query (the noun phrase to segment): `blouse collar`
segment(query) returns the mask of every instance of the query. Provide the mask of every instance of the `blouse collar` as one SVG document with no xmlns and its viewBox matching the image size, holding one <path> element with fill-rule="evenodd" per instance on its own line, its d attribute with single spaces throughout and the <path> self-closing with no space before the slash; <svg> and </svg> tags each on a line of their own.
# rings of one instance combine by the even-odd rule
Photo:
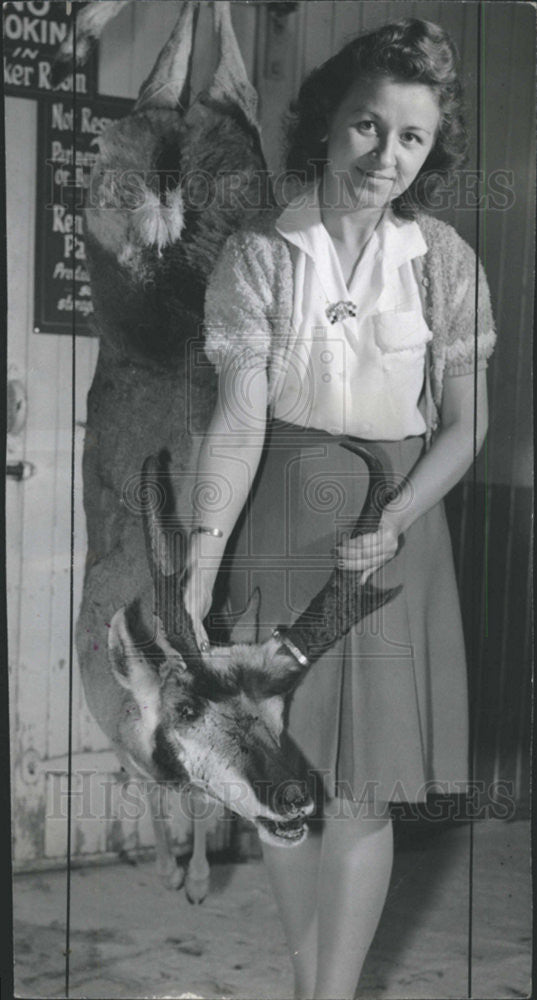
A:
<svg viewBox="0 0 537 1000">
<path fill-rule="evenodd" d="M 326 254 L 327 238 L 333 246 L 331 239 L 322 222 L 318 195 L 320 181 L 304 188 L 286 207 L 277 219 L 275 225 L 278 232 L 288 241 L 302 250 L 314 260 Z M 370 251 L 382 256 L 384 269 L 399 268 L 402 264 L 426 253 L 428 248 L 418 222 L 398 219 L 389 205 L 372 235 Z"/>
</svg>

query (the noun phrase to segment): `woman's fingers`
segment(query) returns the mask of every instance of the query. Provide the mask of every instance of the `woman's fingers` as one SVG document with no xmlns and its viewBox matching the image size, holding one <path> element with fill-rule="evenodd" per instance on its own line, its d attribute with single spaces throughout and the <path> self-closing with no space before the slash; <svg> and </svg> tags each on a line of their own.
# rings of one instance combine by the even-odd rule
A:
<svg viewBox="0 0 537 1000">
<path fill-rule="evenodd" d="M 376 569 L 395 556 L 398 546 L 398 539 L 395 533 L 389 529 L 380 529 L 378 532 L 360 536 L 345 541 L 336 546 L 336 560 L 339 568 L 356 571 L 362 570 L 367 576 L 362 576 L 362 584 Z"/>
</svg>

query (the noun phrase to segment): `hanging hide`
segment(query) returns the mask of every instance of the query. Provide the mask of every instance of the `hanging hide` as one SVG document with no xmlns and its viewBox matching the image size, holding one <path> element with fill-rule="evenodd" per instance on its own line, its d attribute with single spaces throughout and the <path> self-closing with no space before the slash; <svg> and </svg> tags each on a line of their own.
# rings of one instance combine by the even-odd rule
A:
<svg viewBox="0 0 537 1000">
<path fill-rule="evenodd" d="M 202 319 L 205 284 L 226 237 L 243 223 L 245 216 L 267 206 L 271 201 L 269 181 L 256 122 L 257 95 L 248 81 L 233 31 L 228 3 L 214 4 L 214 20 L 220 46 L 220 60 L 212 84 L 184 111 L 189 88 L 189 63 L 197 7 L 185 2 L 178 21 L 151 74 L 142 87 L 132 114 L 106 131 L 100 141 L 100 153 L 93 172 L 86 214 L 86 239 L 94 305 L 100 335 L 119 345 L 131 357 L 139 355 L 173 363 L 181 355 L 186 339 L 197 336 Z"/>
<path fill-rule="evenodd" d="M 158 450 L 170 472 L 169 494 L 175 497 L 175 510 L 188 524 L 194 471 L 201 438 L 215 400 L 216 378 L 202 351 L 201 329 L 205 283 L 226 236 L 271 200 L 256 118 L 257 97 L 248 80 L 233 31 L 228 3 L 213 4 L 214 21 L 221 57 L 210 86 L 187 107 L 197 4 L 183 3 L 177 24 L 143 85 L 132 113 L 103 134 L 91 182 L 85 214 L 86 243 L 100 352 L 89 395 L 83 465 L 84 497 L 88 538 L 86 574 L 77 631 L 78 654 L 88 705 L 109 737 L 116 740 L 123 695 L 107 669 L 107 628 L 116 609 L 140 596 L 139 613 L 143 627 L 152 628 L 152 593 L 144 547 L 137 485 L 145 456 Z"/>
</svg>

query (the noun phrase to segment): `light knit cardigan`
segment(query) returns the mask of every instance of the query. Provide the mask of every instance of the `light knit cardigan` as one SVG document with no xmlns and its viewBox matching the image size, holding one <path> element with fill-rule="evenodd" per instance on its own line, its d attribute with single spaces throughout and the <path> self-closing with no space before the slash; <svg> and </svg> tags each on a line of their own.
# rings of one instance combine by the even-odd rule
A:
<svg viewBox="0 0 537 1000">
<path fill-rule="evenodd" d="M 208 284 L 205 303 L 205 354 L 219 371 L 225 358 L 238 360 L 241 367 L 262 364 L 267 367 L 269 412 L 277 396 L 297 334 L 291 323 L 293 308 L 293 267 L 288 242 L 273 228 L 279 211 L 265 213 L 249 228 L 233 233 L 225 243 Z M 476 318 L 476 254 L 451 226 L 425 213 L 418 213 L 417 220 L 428 247 L 427 253 L 412 261 L 419 284 L 425 318 L 432 332 L 426 363 L 426 439 L 428 445 L 438 424 L 445 375 L 460 375 L 474 372 L 476 355 L 479 369 L 486 366 L 496 340 L 487 279 L 480 261 L 478 265 L 478 297 Z"/>
</svg>

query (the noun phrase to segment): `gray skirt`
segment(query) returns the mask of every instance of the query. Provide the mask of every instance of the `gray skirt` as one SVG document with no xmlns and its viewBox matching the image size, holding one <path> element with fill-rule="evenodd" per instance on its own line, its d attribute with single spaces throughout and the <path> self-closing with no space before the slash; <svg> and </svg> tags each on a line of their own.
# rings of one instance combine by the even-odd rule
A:
<svg viewBox="0 0 537 1000">
<path fill-rule="evenodd" d="M 423 802 L 429 792 L 463 793 L 468 771 L 468 725 L 466 668 L 461 618 L 450 540 L 443 504 L 438 504 L 405 533 L 397 555 L 371 577 L 377 587 L 403 585 L 398 597 L 360 622 L 310 669 L 287 704 L 285 739 L 290 758 L 323 797 L 340 796 L 360 800 Z M 255 586 L 261 590 L 260 640 L 268 638 L 274 626 L 291 622 L 304 609 L 334 568 L 333 545 L 351 529 L 363 505 L 368 482 L 367 469 L 359 458 L 341 446 L 342 437 L 273 420 L 269 425 L 266 445 L 251 495 L 230 542 L 228 592 L 233 613 L 243 609 Z M 417 437 L 395 442 L 360 442 L 378 455 L 393 482 L 408 473 L 423 452 L 423 438 Z"/>
</svg>

